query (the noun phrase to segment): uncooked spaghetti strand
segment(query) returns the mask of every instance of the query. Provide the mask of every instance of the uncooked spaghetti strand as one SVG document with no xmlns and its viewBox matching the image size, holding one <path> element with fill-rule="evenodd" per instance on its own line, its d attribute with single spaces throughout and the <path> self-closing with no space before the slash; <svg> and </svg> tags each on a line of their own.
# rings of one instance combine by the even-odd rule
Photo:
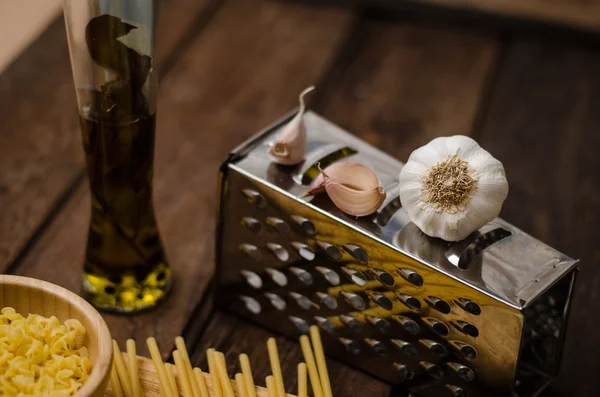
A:
<svg viewBox="0 0 600 397">
<path fill-rule="evenodd" d="M 280 361 L 276 342 L 275 338 L 269 338 L 267 342 L 268 353 L 271 366 L 271 370 L 274 377 L 277 390 L 277 397 L 284 397 L 286 396 Z"/>
<path fill-rule="evenodd" d="M 113 363 L 111 369 L 110 384 L 112 389 L 112 393 L 114 397 L 123 397 L 123 394 L 117 371 L 114 362 Z"/>
<path fill-rule="evenodd" d="M 215 354 L 215 349 L 212 348 L 207 350 L 207 357 L 210 375 L 211 379 L 212 393 L 212 397 L 222 397 L 222 392 L 219 378 L 217 372 Z"/>
<path fill-rule="evenodd" d="M 248 397 L 257 397 L 256 392 L 255 384 L 254 383 L 253 376 L 248 356 L 245 354 L 241 354 L 239 357 L 240 364 L 244 378 L 246 388 Z"/>
<path fill-rule="evenodd" d="M 172 393 L 177 397 L 179 397 L 179 392 L 177 386 L 177 384 L 174 371 L 174 367 L 173 365 L 169 363 L 165 363 L 165 367 L 167 374 L 167 375 L 169 382 L 169 386 Z"/>
<path fill-rule="evenodd" d="M 223 394 L 223 397 L 235 397 L 231 383 L 228 375 L 225 357 L 223 353 L 216 351 L 214 355 L 218 374 L 221 382 L 221 386 Z"/>
<path fill-rule="evenodd" d="M 200 396 L 201 397 L 210 397 L 210 395 L 207 388 L 203 371 L 199 368 L 194 368 L 193 370 L 194 376 L 199 388 Z"/>
<path fill-rule="evenodd" d="M 298 397 L 308 397 L 307 378 L 307 367 L 305 363 L 301 363 L 299 364 L 298 365 Z"/>
<path fill-rule="evenodd" d="M 155 338 L 151 337 L 147 339 L 147 345 L 153 362 L 158 375 L 161 388 L 164 397 L 175 397 L 172 390 L 162 358 L 160 351 L 156 342 Z"/>
<path fill-rule="evenodd" d="M 319 374 L 324 397 L 333 397 L 332 392 L 325 356 L 319 329 L 316 325 L 310 326 L 310 332 L 311 340 L 316 359 L 316 362 Z"/>
<path fill-rule="evenodd" d="M 277 393 L 274 376 L 270 375 L 265 378 L 268 395 L 268 397 L 277 397 Z"/>
<path fill-rule="evenodd" d="M 245 383 L 243 374 L 241 373 L 236 373 L 235 377 L 237 389 L 239 397 L 248 397 Z"/>
<path fill-rule="evenodd" d="M 307 364 L 308 373 L 311 385 L 313 391 L 314 397 L 323 397 L 323 394 L 320 382 L 320 380 L 314 357 L 309 338 L 305 335 L 300 336 L 300 342 L 306 364 Z"/>
<path fill-rule="evenodd" d="M 132 387 L 132 391 L 133 397 L 142 397 L 143 393 L 139 377 L 139 371 L 138 367 L 137 358 L 136 345 L 134 340 L 128 339 L 126 343 L 126 347 L 127 349 L 129 373 Z"/>
<path fill-rule="evenodd" d="M 184 397 L 193 397 L 193 393 L 189 377 L 180 351 L 178 350 L 173 352 L 173 357 L 177 370 L 179 382 L 181 386 Z"/>
<path fill-rule="evenodd" d="M 195 380 L 192 367 L 190 358 L 183 337 L 179 336 L 175 339 L 177 349 L 180 353 L 183 360 L 192 391 L 194 397 L 201 397 L 199 389 L 199 386 Z"/>
<path fill-rule="evenodd" d="M 113 339 L 113 353 L 114 361 L 124 394 L 127 397 L 133 397 L 131 383 L 128 372 L 126 367 L 117 341 Z"/>
</svg>

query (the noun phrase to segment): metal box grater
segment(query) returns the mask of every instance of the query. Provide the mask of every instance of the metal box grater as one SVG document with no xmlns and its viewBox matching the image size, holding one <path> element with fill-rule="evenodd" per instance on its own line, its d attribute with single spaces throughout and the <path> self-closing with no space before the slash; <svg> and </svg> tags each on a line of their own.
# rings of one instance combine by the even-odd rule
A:
<svg viewBox="0 0 600 397">
<path fill-rule="evenodd" d="M 462 242 L 450 243 L 428 237 L 409 221 L 398 197 L 398 176 L 402 163 L 311 112 L 305 114 L 308 139 L 305 162 L 295 167 L 280 166 L 271 162 L 267 152 L 276 133 L 292 116 L 287 117 L 235 149 L 221 168 L 219 217 L 216 255 L 219 305 L 249 320 L 291 337 L 307 331 L 310 323 L 321 326 L 326 353 L 391 383 L 402 384 L 416 396 L 536 396 L 558 372 L 568 313 L 578 262 L 549 247 L 506 222 L 497 218 Z M 378 212 L 369 217 L 357 218 L 341 213 L 324 194 L 308 200 L 298 198 L 319 173 L 315 163 L 319 162 L 323 168 L 334 161 L 356 161 L 372 168 L 388 191 L 388 197 Z"/>
</svg>

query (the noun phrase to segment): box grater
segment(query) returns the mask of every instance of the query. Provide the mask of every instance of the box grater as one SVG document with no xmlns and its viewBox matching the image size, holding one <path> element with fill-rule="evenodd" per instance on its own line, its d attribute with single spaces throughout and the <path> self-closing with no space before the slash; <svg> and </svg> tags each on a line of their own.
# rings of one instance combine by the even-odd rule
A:
<svg viewBox="0 0 600 397">
<path fill-rule="evenodd" d="M 304 115 L 308 138 L 305 162 L 295 167 L 281 166 L 271 162 L 267 153 L 276 133 L 293 115 L 283 119 L 235 149 L 220 170 L 220 200 L 216 255 L 219 305 L 249 320 L 291 337 L 307 332 L 310 324 L 321 326 L 326 353 L 391 383 L 402 385 L 414 395 L 427 397 L 460 396 L 536 396 L 558 372 L 570 303 L 578 262 L 558 252 L 502 220 L 494 220 L 461 242 L 450 243 L 424 235 L 408 218 L 398 199 L 398 174 L 404 164 L 311 112 Z M 324 168 L 336 161 L 355 161 L 372 168 L 388 191 L 388 197 L 378 212 L 368 217 L 357 218 L 341 213 L 324 194 L 310 199 L 299 199 L 319 172 L 316 163 Z"/>
</svg>

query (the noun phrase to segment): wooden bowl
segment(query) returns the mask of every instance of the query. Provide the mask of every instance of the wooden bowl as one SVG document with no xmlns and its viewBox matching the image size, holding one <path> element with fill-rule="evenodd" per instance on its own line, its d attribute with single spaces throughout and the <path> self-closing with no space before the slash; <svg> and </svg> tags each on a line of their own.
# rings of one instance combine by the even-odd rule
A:
<svg viewBox="0 0 600 397">
<path fill-rule="evenodd" d="M 59 286 L 43 281 L 30 278 L 7 275 L 0 275 L 0 308 L 11 307 L 25 317 L 30 313 L 46 316 L 55 316 L 62 322 L 68 319 L 78 319 L 86 329 L 85 345 L 89 351 L 92 368 L 90 376 L 77 393 L 72 397 L 102 397 L 107 386 L 111 371 L 113 354 L 111 336 L 107 326 L 100 314 L 87 302 L 76 294 Z"/>
</svg>

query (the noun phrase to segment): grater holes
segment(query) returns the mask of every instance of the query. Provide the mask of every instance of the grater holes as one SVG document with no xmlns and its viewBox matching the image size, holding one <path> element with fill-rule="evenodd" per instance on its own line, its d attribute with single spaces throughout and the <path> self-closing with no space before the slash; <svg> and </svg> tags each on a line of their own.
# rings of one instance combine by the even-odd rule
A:
<svg viewBox="0 0 600 397">
<path fill-rule="evenodd" d="M 366 318 L 367 322 L 380 331 L 384 333 L 388 332 L 391 327 L 390 323 L 387 321 L 379 317 L 367 315 L 365 318 Z"/>
<path fill-rule="evenodd" d="M 369 338 L 365 338 L 364 340 L 366 344 L 370 346 L 375 353 L 379 355 L 384 355 L 387 351 L 387 349 L 385 345 L 380 341 L 375 339 Z"/>
<path fill-rule="evenodd" d="M 256 289 L 258 289 L 262 288 L 263 284 L 261 277 L 257 274 L 251 271 L 245 270 L 241 270 L 241 274 L 245 280 L 246 280 L 247 284 Z"/>
<path fill-rule="evenodd" d="M 459 363 L 452 362 L 448 362 L 446 365 L 461 379 L 467 382 L 470 382 L 474 380 L 475 376 L 475 374 L 473 370 L 466 366 Z"/>
<path fill-rule="evenodd" d="M 460 331 L 469 336 L 474 337 L 478 337 L 479 335 L 479 331 L 477 327 L 465 321 L 459 320 L 456 321 L 451 323 L 452 325 Z"/>
<path fill-rule="evenodd" d="M 402 340 L 396 339 L 391 339 L 392 344 L 403 354 L 407 356 L 416 356 L 417 354 L 417 349 L 415 346 L 408 342 Z"/>
<path fill-rule="evenodd" d="M 279 218 L 273 217 L 267 217 L 266 220 L 266 224 L 274 231 L 283 234 L 285 234 L 289 232 L 289 225 L 283 220 Z"/>
<path fill-rule="evenodd" d="M 316 266 L 315 269 L 320 272 L 323 276 L 330 284 L 335 285 L 335 286 L 340 284 L 340 278 L 338 274 L 334 271 L 331 269 L 324 267 Z"/>
<path fill-rule="evenodd" d="M 441 358 L 446 356 L 447 355 L 447 351 L 445 347 L 439 343 L 435 341 L 426 339 L 422 339 L 418 341 L 422 345 L 436 357 Z"/>
<path fill-rule="evenodd" d="M 312 274 L 304 269 L 299 268 L 295 267 L 290 267 L 289 270 L 292 273 L 304 284 L 310 286 L 313 282 L 313 278 Z"/>
<path fill-rule="evenodd" d="M 464 298 L 460 298 L 457 300 L 455 300 L 455 303 L 464 310 L 469 313 L 475 315 L 480 315 L 481 313 L 481 307 L 476 303 L 468 299 Z"/>
<path fill-rule="evenodd" d="M 263 209 L 266 207 L 266 201 L 264 197 L 258 192 L 254 190 L 250 189 L 242 189 L 242 194 L 249 203 L 252 204 L 256 205 L 258 208 Z"/>
<path fill-rule="evenodd" d="M 362 287 L 366 285 L 368 281 L 367 276 L 363 273 L 360 271 L 353 269 L 345 267 L 342 267 L 341 269 L 343 273 L 347 276 L 347 278 L 355 284 Z"/>
<path fill-rule="evenodd" d="M 361 262 L 368 262 L 368 255 L 366 251 L 361 247 L 359 245 L 353 244 L 346 244 L 345 246 L 344 244 L 344 249 L 349 253 L 357 260 Z"/>
<path fill-rule="evenodd" d="M 304 234 L 308 236 L 314 236 L 316 233 L 316 228 L 314 224 L 309 219 L 296 215 L 292 215 L 291 217 L 292 219 Z"/>
<path fill-rule="evenodd" d="M 452 396 L 455 397 L 467 397 L 467 392 L 462 388 L 458 386 L 450 384 L 447 384 L 446 387 L 451 393 Z"/>
<path fill-rule="evenodd" d="M 478 255 L 490 246 L 512 235 L 512 233 L 502 228 L 497 228 L 486 233 L 476 238 L 462 253 L 458 261 L 458 267 L 463 270 L 467 270 L 469 267 L 474 257 Z"/>
<path fill-rule="evenodd" d="M 262 230 L 262 226 L 260 222 L 256 219 L 251 217 L 243 217 L 241 223 L 243 225 L 249 229 L 252 233 L 258 233 Z"/>
<path fill-rule="evenodd" d="M 247 296 L 240 296 L 240 299 L 244 304 L 247 310 L 253 314 L 257 315 L 261 313 L 262 309 L 262 308 L 259 302 L 255 299 L 251 297 Z"/>
<path fill-rule="evenodd" d="M 395 283 L 395 280 L 393 276 L 389 273 L 383 270 L 377 269 L 373 269 L 372 272 L 380 283 L 387 287 L 394 287 Z"/>
<path fill-rule="evenodd" d="M 418 335 L 420 332 L 420 327 L 418 323 L 417 323 L 413 320 L 407 317 L 403 316 L 395 315 L 397 316 L 392 316 L 392 317 L 397 323 L 401 325 L 404 330 L 413 335 Z"/>
<path fill-rule="evenodd" d="M 444 377 L 444 373 L 442 369 L 442 368 L 435 364 L 425 361 L 420 361 L 419 365 L 428 375 L 434 379 L 439 380 L 440 380 Z"/>
<path fill-rule="evenodd" d="M 348 315 L 343 314 L 341 315 L 340 316 L 340 320 L 353 331 L 357 332 L 361 332 L 363 328 L 363 324 L 357 319 L 353 317 Z"/>
<path fill-rule="evenodd" d="M 463 342 L 459 341 L 450 341 L 451 346 L 452 346 L 466 358 L 470 360 L 475 360 L 477 357 L 477 352 L 475 348 Z"/>
<path fill-rule="evenodd" d="M 287 250 L 282 246 L 278 244 L 269 242 L 271 243 L 267 243 L 267 247 L 272 254 L 282 262 L 286 262 L 289 258 L 289 254 Z"/>
<path fill-rule="evenodd" d="M 394 362 L 393 364 L 393 368 L 397 371 L 404 380 L 411 380 L 415 377 L 415 373 L 409 369 L 406 365 Z"/>
<path fill-rule="evenodd" d="M 411 309 L 417 311 L 421 310 L 422 306 L 420 301 L 416 298 L 407 294 L 400 293 L 396 293 L 396 297 L 406 306 Z"/>
<path fill-rule="evenodd" d="M 334 333 L 336 328 L 334 324 L 331 321 L 324 317 L 319 316 L 315 316 L 314 318 L 320 328 L 329 333 Z"/>
<path fill-rule="evenodd" d="M 440 335 L 445 336 L 449 335 L 449 329 L 447 325 L 440 321 L 434 318 L 423 318 L 424 322 L 434 331 Z"/>
<path fill-rule="evenodd" d="M 309 333 L 310 328 L 308 323 L 303 319 L 295 316 L 289 316 L 289 318 L 297 329 L 302 333 L 304 334 Z"/>
<path fill-rule="evenodd" d="M 347 351 L 354 355 L 358 355 L 360 352 L 360 344 L 357 342 L 353 340 L 346 338 L 341 337 L 337 339 L 343 344 Z"/>
<path fill-rule="evenodd" d="M 336 246 L 327 242 L 321 241 L 317 241 L 317 245 L 324 251 L 329 258 L 336 261 L 341 259 L 341 253 L 340 249 Z"/>
<path fill-rule="evenodd" d="M 259 248 L 251 244 L 241 244 L 239 247 L 240 251 L 242 252 L 251 258 L 256 261 L 260 260 L 260 253 Z"/>
<path fill-rule="evenodd" d="M 328 294 L 321 292 L 317 292 L 316 295 L 321 302 L 327 307 L 332 310 L 338 309 L 337 308 L 337 300 L 332 296 Z"/>
<path fill-rule="evenodd" d="M 266 298 L 270 301 L 271 305 L 278 310 L 281 311 L 285 310 L 285 309 L 287 305 L 284 299 L 282 298 L 278 295 L 273 293 L 267 292 L 264 293 L 264 294 Z"/>
<path fill-rule="evenodd" d="M 439 298 L 434 296 L 430 296 L 428 300 L 425 301 L 432 307 L 438 311 L 445 314 L 449 314 L 451 310 L 451 308 L 449 304 L 445 301 Z"/>
<path fill-rule="evenodd" d="M 282 287 L 286 286 L 288 282 L 286 275 L 280 271 L 276 269 L 270 268 L 266 268 L 265 270 L 267 273 L 276 284 Z"/>
<path fill-rule="evenodd" d="M 393 306 L 392 302 L 389 298 L 382 294 L 374 291 L 367 291 L 366 293 L 370 300 L 377 304 L 379 306 L 387 310 L 392 310 Z"/>
<path fill-rule="evenodd" d="M 412 270 L 408 269 L 400 269 L 396 271 L 399 275 L 412 284 L 419 287 L 423 286 L 424 282 L 422 277 L 416 272 Z"/>
<path fill-rule="evenodd" d="M 351 305 L 354 309 L 359 310 L 363 310 L 366 308 L 366 304 L 363 298 L 356 294 L 351 292 L 343 291 L 342 290 L 341 294 L 347 303 Z"/>
<path fill-rule="evenodd" d="M 309 246 L 300 242 L 291 242 L 292 246 L 296 249 L 298 253 L 302 258 L 306 260 L 311 261 L 315 258 L 315 254 L 312 248 Z"/>
<path fill-rule="evenodd" d="M 299 307 L 305 310 L 309 310 L 312 308 L 317 308 L 318 310 L 318 305 L 314 304 L 309 298 L 301 294 L 294 292 L 290 292 L 289 294 L 296 302 Z"/>
</svg>

